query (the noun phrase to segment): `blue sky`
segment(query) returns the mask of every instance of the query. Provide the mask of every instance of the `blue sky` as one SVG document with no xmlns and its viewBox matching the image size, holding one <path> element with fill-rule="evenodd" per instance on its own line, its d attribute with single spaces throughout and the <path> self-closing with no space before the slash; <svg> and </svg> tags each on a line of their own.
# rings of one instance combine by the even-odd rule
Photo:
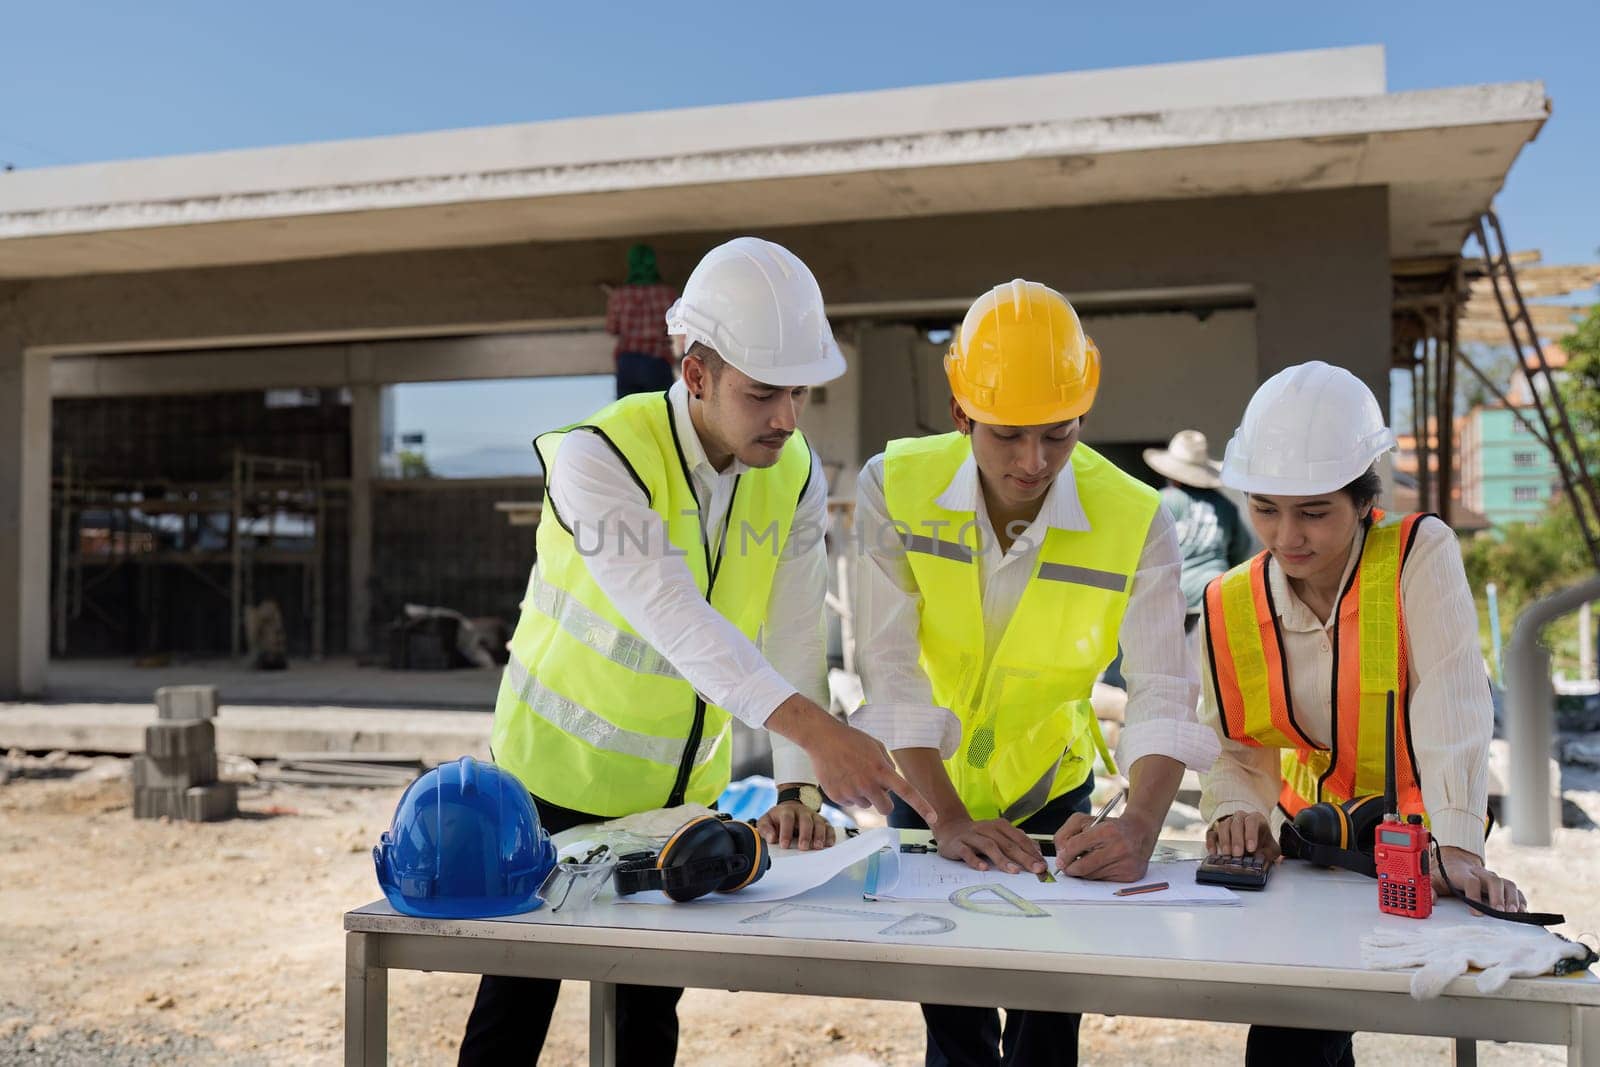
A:
<svg viewBox="0 0 1600 1067">
<path fill-rule="evenodd" d="M 1446 11 L 1421 3 L 1078 3 L 992 4 L 881 0 L 793 3 L 422 3 L 408 2 L 145 3 L 0 0 L 0 159 L 28 167 L 1018 75 L 1366 43 L 1386 45 L 1391 90 L 1542 78 L 1555 104 L 1554 117 L 1516 166 L 1499 204 L 1514 245 L 1543 248 L 1548 262 L 1592 258 L 1600 241 L 1594 197 L 1600 140 L 1600 5 L 1592 1 L 1516 5 L 1457 2 Z"/>
<path fill-rule="evenodd" d="M 1391 91 L 1532 78 L 1544 81 L 1555 106 L 1552 118 L 1515 166 L 1497 205 L 1513 247 L 1542 249 L 1547 263 L 1600 257 L 1600 167 L 1600 2 L 1530 4 L 1347 2 L 1336 5 L 1268 3 L 1025 4 L 814 0 L 808 3 L 422 3 L 408 2 L 145 3 L 0 0 L 0 161 L 31 167 L 975 79 L 1369 43 L 1386 46 Z"/>
</svg>

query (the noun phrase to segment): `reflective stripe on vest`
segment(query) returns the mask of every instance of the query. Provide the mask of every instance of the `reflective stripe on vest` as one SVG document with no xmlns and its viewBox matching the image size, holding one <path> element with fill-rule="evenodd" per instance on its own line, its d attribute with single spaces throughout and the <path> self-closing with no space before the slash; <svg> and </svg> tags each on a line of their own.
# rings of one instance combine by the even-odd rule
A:
<svg viewBox="0 0 1600 1067">
<path fill-rule="evenodd" d="M 1333 635 L 1331 739 L 1327 749 L 1313 744 L 1296 723 L 1279 619 L 1272 599 L 1266 551 L 1214 580 L 1206 588 L 1204 611 L 1208 656 L 1224 735 L 1247 745 L 1282 748 L 1280 804 L 1290 816 L 1316 801 L 1342 802 L 1356 796 L 1383 793 L 1385 780 L 1386 693 L 1396 693 L 1396 769 L 1401 813 L 1422 813 L 1421 793 L 1410 735 L 1409 676 L 1400 578 L 1422 513 L 1389 521 L 1376 509 L 1348 585 L 1340 595 Z"/>
<path fill-rule="evenodd" d="M 979 582 L 976 512 L 953 512 L 937 502 L 970 453 L 970 441 L 958 433 L 890 442 L 884 461 L 884 498 L 918 587 L 920 663 L 931 682 L 936 703 L 950 708 L 962 722 L 961 746 L 945 766 L 969 813 L 976 819 L 1002 817 L 1018 823 L 1088 779 L 1097 749 L 1113 767 L 1089 702 L 1094 680 L 1116 654 L 1117 635 L 1158 496 L 1081 443 L 1072 450 L 1072 474 L 1091 529 L 1085 531 L 1047 530 L 1034 572 L 988 663 Z"/>
<path fill-rule="evenodd" d="M 507 662 L 505 682 L 528 708 L 564 733 L 579 738 L 600 750 L 676 767 L 683 753 L 684 743 L 682 737 L 659 737 L 627 730 L 608 721 L 602 716 L 547 688 L 530 675 L 525 665 L 514 656 Z M 715 736 L 702 740 L 692 761 L 695 767 L 704 766 L 715 754 L 724 734 L 720 732 Z"/>
<path fill-rule="evenodd" d="M 530 584 L 529 595 L 520 607 L 526 609 L 530 604 L 545 615 L 555 620 L 563 629 L 585 645 L 609 659 L 638 673 L 653 674 L 681 680 L 681 674 L 659 653 L 641 638 L 612 624 L 560 589 L 539 580 L 536 572 Z"/>
<path fill-rule="evenodd" d="M 719 552 L 705 544 L 693 482 L 681 449 L 670 398 L 656 393 L 631 396 L 608 406 L 584 424 L 541 436 L 536 447 L 547 472 L 544 517 L 537 530 L 537 560 L 528 584 L 496 705 L 491 746 L 497 763 L 513 773 L 537 796 L 566 808 L 611 817 L 688 802 L 711 805 L 726 787 L 731 767 L 731 715 L 706 701 L 620 613 L 591 576 L 586 556 L 599 551 L 634 551 L 641 538 L 667 537 L 666 551 L 680 558 L 713 608 L 752 641 L 765 623 L 774 575 L 812 470 L 811 453 L 802 435 L 794 434 L 772 467 L 743 472 L 734 483 Z M 548 493 L 551 469 L 560 478 L 559 448 L 571 432 L 589 432 L 606 442 L 661 523 L 649 530 L 601 529 L 602 517 L 561 515 Z"/>
</svg>

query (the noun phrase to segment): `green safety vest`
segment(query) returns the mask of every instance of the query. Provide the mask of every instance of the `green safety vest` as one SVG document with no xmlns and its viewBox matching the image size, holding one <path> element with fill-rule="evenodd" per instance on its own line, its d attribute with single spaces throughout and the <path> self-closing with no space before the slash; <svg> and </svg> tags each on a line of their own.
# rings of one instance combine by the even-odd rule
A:
<svg viewBox="0 0 1600 1067">
<path fill-rule="evenodd" d="M 1160 500 L 1155 490 L 1130 477 L 1081 442 L 1073 450 L 1070 461 L 1090 531 L 1048 529 L 1030 580 L 985 671 L 985 638 L 978 571 L 979 539 L 975 511 L 950 511 L 936 503 L 972 450 L 965 435 L 951 434 L 890 442 L 885 454 L 884 497 L 918 586 L 920 663 L 932 684 L 934 701 L 953 710 L 963 726 L 960 749 L 944 766 L 973 819 L 1002 817 L 1018 823 L 1087 780 L 1097 750 L 1111 763 L 1089 701 L 1096 678 L 1116 655 L 1119 629 L 1148 530 Z"/>
<path fill-rule="evenodd" d="M 536 556 L 497 700 L 491 742 L 494 760 L 518 777 L 534 795 L 563 807 L 613 817 L 688 802 L 711 805 L 729 783 L 731 763 L 730 714 L 702 699 L 670 663 L 641 637 L 593 581 L 584 557 L 602 552 L 638 552 L 643 531 L 625 530 L 592 517 L 562 515 L 549 494 L 550 473 L 566 435 L 576 431 L 596 433 L 613 449 L 666 525 L 672 551 L 680 553 L 708 603 L 753 641 L 764 623 L 776 567 L 812 470 L 811 452 L 802 435 L 795 432 L 773 467 L 745 472 L 736 480 L 719 552 L 707 544 L 669 398 L 661 392 L 621 398 L 584 423 L 541 435 L 534 444 L 547 474 Z"/>
</svg>

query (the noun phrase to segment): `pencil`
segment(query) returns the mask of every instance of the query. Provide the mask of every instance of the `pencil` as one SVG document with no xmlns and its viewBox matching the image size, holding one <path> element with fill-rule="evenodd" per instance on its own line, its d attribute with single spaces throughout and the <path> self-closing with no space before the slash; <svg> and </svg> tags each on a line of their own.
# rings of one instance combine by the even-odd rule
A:
<svg viewBox="0 0 1600 1067">
<path fill-rule="evenodd" d="M 1164 881 L 1122 888 L 1114 891 L 1113 896 L 1128 896 L 1164 890 L 1169 889 L 1169 883 Z"/>
</svg>

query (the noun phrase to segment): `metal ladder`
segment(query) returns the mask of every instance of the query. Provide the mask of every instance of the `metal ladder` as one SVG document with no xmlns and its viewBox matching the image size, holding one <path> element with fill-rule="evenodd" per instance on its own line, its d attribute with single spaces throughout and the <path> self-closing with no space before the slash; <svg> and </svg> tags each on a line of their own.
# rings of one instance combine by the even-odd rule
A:
<svg viewBox="0 0 1600 1067">
<path fill-rule="evenodd" d="M 1600 491 L 1593 476 L 1587 471 L 1582 450 L 1517 281 L 1516 273 L 1499 220 L 1491 208 L 1479 221 L 1474 232 L 1483 251 L 1485 271 L 1506 327 L 1511 348 L 1529 384 L 1533 410 L 1540 425 L 1535 426 L 1491 384 L 1493 393 L 1552 455 L 1593 564 L 1600 571 Z"/>
</svg>

